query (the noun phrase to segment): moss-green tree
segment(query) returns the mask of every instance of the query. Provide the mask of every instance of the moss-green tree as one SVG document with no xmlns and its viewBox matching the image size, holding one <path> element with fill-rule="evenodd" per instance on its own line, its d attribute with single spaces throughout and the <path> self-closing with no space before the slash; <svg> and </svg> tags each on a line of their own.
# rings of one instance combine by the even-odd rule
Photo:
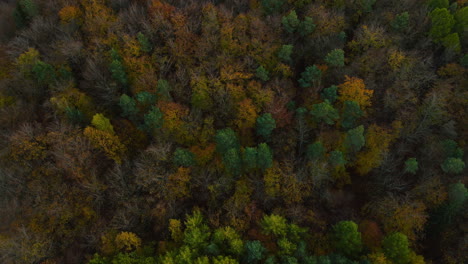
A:
<svg viewBox="0 0 468 264">
<path fill-rule="evenodd" d="M 399 32 L 403 31 L 408 28 L 409 22 L 409 13 L 407 12 L 403 12 L 403 13 L 396 15 L 392 22 L 391 21 L 391 26 L 395 31 L 399 31 Z"/>
<path fill-rule="evenodd" d="M 137 114 L 138 114 L 138 110 L 136 105 L 136 101 L 132 98 L 125 94 L 123 94 L 120 98 L 119 102 L 119 106 L 121 107 L 122 112 L 122 116 L 131 119 L 129 120 L 133 120 L 135 119 Z"/>
<path fill-rule="evenodd" d="M 362 250 L 362 245 L 361 234 L 358 230 L 357 224 L 351 221 L 342 221 L 333 226 L 332 231 L 332 235 L 333 245 L 337 251 L 348 257 L 356 258 Z"/>
<path fill-rule="evenodd" d="M 409 263 L 411 250 L 409 248 L 409 243 L 407 237 L 403 234 L 397 232 L 389 235 L 384 238 L 382 242 L 382 245 L 385 256 L 396 264 L 405 264 Z"/>
<path fill-rule="evenodd" d="M 435 8 L 429 15 L 431 19 L 431 24 L 432 22 L 431 28 L 429 32 L 430 37 L 436 42 L 439 42 L 450 33 L 452 29 L 455 24 L 455 20 L 452 14 L 445 8 Z"/>
<path fill-rule="evenodd" d="M 308 36 L 309 34 L 313 33 L 316 27 L 312 18 L 310 17 L 305 17 L 303 21 L 300 23 L 298 31 L 301 36 L 304 37 Z"/>
<path fill-rule="evenodd" d="M 174 151 L 173 162 L 174 164 L 179 167 L 181 166 L 185 167 L 189 167 L 194 165 L 195 163 L 195 155 L 190 151 L 186 149 L 182 148 L 177 148 L 175 152 Z"/>
<path fill-rule="evenodd" d="M 341 126 L 346 129 L 350 129 L 356 125 L 356 121 L 363 116 L 363 111 L 362 111 L 357 103 L 353 101 L 346 101 L 344 102 L 343 111 L 343 115 L 341 123 Z"/>
<path fill-rule="evenodd" d="M 323 122 L 329 125 L 333 125 L 335 122 L 339 117 L 338 110 L 337 110 L 330 104 L 328 100 L 326 100 L 323 102 L 318 104 L 314 104 L 311 109 L 310 113 L 313 117 L 316 122 Z"/>
<path fill-rule="evenodd" d="M 301 87 L 305 88 L 310 87 L 320 81 L 322 74 L 321 70 L 315 65 L 311 66 L 306 67 L 305 71 L 301 73 L 301 77 L 298 81 Z"/>
<path fill-rule="evenodd" d="M 364 130 L 364 126 L 361 125 L 353 129 L 348 130 L 346 134 L 344 143 L 347 150 L 351 152 L 356 152 L 360 150 L 365 144 Z"/>
<path fill-rule="evenodd" d="M 282 17 L 282 24 L 286 32 L 291 33 L 295 32 L 298 28 L 300 24 L 300 20 L 298 18 L 295 10 L 293 10 L 287 15 Z"/>
<path fill-rule="evenodd" d="M 292 61 L 291 54 L 292 56 L 293 49 L 293 45 L 282 45 L 282 46 L 278 52 L 278 58 L 284 62 L 289 63 L 293 62 Z"/>
<path fill-rule="evenodd" d="M 276 127 L 276 122 L 275 120 L 270 113 L 265 113 L 257 118 L 256 123 L 256 129 L 257 135 L 262 136 L 263 138 L 268 140 L 270 137 L 272 132 Z"/>
<path fill-rule="evenodd" d="M 342 67 L 346 64 L 344 64 L 345 55 L 343 50 L 341 49 L 334 49 L 326 55 L 325 60 L 328 65 L 334 67 Z"/>
<path fill-rule="evenodd" d="M 218 130 L 215 137 L 216 144 L 216 148 L 219 153 L 223 154 L 227 153 L 228 150 L 233 149 L 239 149 L 240 145 L 237 137 L 234 131 L 230 128 L 225 128 L 227 129 Z"/>
<path fill-rule="evenodd" d="M 457 174 L 461 173 L 464 169 L 465 168 L 465 164 L 463 160 L 459 158 L 455 158 L 451 157 L 449 158 L 448 158 L 443 162 L 441 166 L 442 170 L 446 173 L 453 174 Z"/>
<path fill-rule="evenodd" d="M 269 146 L 265 143 L 262 143 L 258 145 L 257 152 L 257 163 L 259 168 L 264 170 L 272 167 L 273 163 L 273 155 Z"/>
<path fill-rule="evenodd" d="M 251 147 L 247 147 L 244 149 L 243 156 L 243 164 L 246 170 L 247 169 L 253 169 L 257 168 L 257 148 Z"/>
<path fill-rule="evenodd" d="M 416 158 L 410 158 L 406 160 L 405 165 L 405 172 L 407 173 L 416 174 L 416 173 L 418 169 L 418 163 Z"/>
<path fill-rule="evenodd" d="M 318 141 L 316 142 L 307 146 L 306 155 L 308 159 L 317 160 L 323 158 L 325 153 L 325 149 L 322 143 Z"/>
<path fill-rule="evenodd" d="M 325 100 L 327 100 L 331 103 L 333 103 L 337 100 L 338 96 L 337 93 L 338 87 L 334 85 L 333 85 L 329 87 L 324 89 L 323 90 L 321 93 L 321 98 Z"/>
<path fill-rule="evenodd" d="M 104 115 L 99 113 L 94 115 L 91 122 L 94 127 L 99 130 L 107 132 L 113 135 L 114 134 L 115 134 L 112 124 L 111 124 L 109 119 L 104 116 Z"/>
<path fill-rule="evenodd" d="M 256 77 L 260 79 L 260 80 L 264 82 L 268 81 L 270 77 L 269 78 L 269 73 L 263 66 L 259 66 L 256 70 Z"/>
</svg>

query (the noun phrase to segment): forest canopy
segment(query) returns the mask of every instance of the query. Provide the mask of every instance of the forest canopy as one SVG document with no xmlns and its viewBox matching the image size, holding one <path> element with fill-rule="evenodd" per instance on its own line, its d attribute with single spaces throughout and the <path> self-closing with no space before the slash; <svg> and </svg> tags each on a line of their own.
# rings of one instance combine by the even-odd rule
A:
<svg viewBox="0 0 468 264">
<path fill-rule="evenodd" d="M 467 231 L 468 213 L 467 169 L 468 101 L 468 0 L 33 0 L 5 0 L 0 5 L 0 263 L 11 264 L 238 264 L 379 264 L 468 263 Z"/>
</svg>

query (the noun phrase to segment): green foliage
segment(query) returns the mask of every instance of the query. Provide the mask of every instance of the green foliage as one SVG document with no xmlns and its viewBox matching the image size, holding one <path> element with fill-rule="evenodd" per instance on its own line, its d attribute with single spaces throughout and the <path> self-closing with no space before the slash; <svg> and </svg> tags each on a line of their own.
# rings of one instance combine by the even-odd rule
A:
<svg viewBox="0 0 468 264">
<path fill-rule="evenodd" d="M 54 81 L 56 80 L 56 76 L 54 67 L 53 66 L 42 61 L 37 61 L 34 65 L 32 69 L 32 71 L 35 76 L 35 77 L 39 84 L 44 85 L 49 85 Z"/>
<path fill-rule="evenodd" d="M 464 7 L 459 9 L 455 12 L 454 16 L 455 20 L 455 24 L 454 29 L 460 36 L 464 36 L 462 35 L 467 34 L 466 32 L 466 28 L 468 27 L 468 6 L 466 6 Z"/>
<path fill-rule="evenodd" d="M 285 0 L 261 0 L 261 3 L 265 14 L 270 15 L 278 12 L 282 10 L 281 9 L 285 2 Z"/>
<path fill-rule="evenodd" d="M 342 221 L 333 226 L 332 230 L 332 234 L 333 244 L 336 250 L 346 256 L 354 258 L 358 256 L 358 255 L 362 250 L 362 245 L 361 234 L 358 230 L 357 224 L 351 221 Z"/>
<path fill-rule="evenodd" d="M 257 163 L 259 168 L 264 170 L 272 167 L 273 163 L 273 154 L 271 151 L 270 147 L 265 143 L 262 143 L 258 145 L 257 152 Z"/>
<path fill-rule="evenodd" d="M 448 158 L 443 162 L 441 166 L 442 170 L 446 173 L 453 174 L 457 174 L 461 173 L 464 169 L 465 168 L 465 164 L 463 160 L 459 158 L 454 158 L 450 157 L 452 158 Z"/>
<path fill-rule="evenodd" d="M 450 184 L 448 196 L 449 194 L 449 203 L 453 211 L 457 212 L 461 209 L 463 205 L 468 199 L 468 191 L 464 184 L 459 182 L 451 185 Z"/>
<path fill-rule="evenodd" d="M 230 128 L 225 128 L 227 129 L 218 130 L 215 137 L 217 151 L 221 154 L 224 154 L 228 152 L 228 150 L 233 149 L 239 149 L 240 145 L 240 144 L 236 135 L 234 131 Z"/>
<path fill-rule="evenodd" d="M 146 53 L 150 53 L 152 49 L 152 45 L 148 38 L 142 33 L 140 31 L 137 35 L 138 42 L 139 42 L 141 46 L 141 50 Z"/>
<path fill-rule="evenodd" d="M 269 78 L 269 73 L 263 66 L 259 66 L 256 70 L 256 77 L 260 79 L 260 80 L 264 82 L 268 81 L 270 77 Z"/>
<path fill-rule="evenodd" d="M 333 85 L 329 87 L 324 89 L 323 90 L 321 93 L 321 98 L 325 100 L 327 100 L 331 103 L 333 103 L 337 100 L 338 96 L 337 93 L 338 87 L 334 85 Z"/>
<path fill-rule="evenodd" d="M 227 150 L 227 151 L 223 156 L 223 163 L 225 164 L 227 171 L 231 173 L 232 175 L 237 176 L 241 174 L 242 166 L 242 160 L 238 149 L 236 148 L 231 148 Z"/>
<path fill-rule="evenodd" d="M 356 121 L 363 116 L 363 113 L 359 106 L 359 104 L 353 101 L 346 101 L 344 102 L 343 113 L 343 118 L 341 124 L 342 127 L 346 129 L 350 129 L 356 125 Z"/>
<path fill-rule="evenodd" d="M 411 250 L 409 248 L 409 243 L 407 238 L 404 234 L 398 233 L 393 233 L 385 237 L 382 242 L 382 245 L 385 256 L 396 264 L 405 264 L 409 263 Z"/>
<path fill-rule="evenodd" d="M 250 147 L 246 147 L 244 150 L 243 155 L 243 163 L 245 168 L 248 169 L 253 169 L 257 168 L 257 148 Z"/>
<path fill-rule="evenodd" d="M 405 172 L 407 173 L 416 174 L 416 173 L 418 169 L 418 163 L 416 159 L 417 158 L 410 158 L 406 160 L 405 165 Z"/>
<path fill-rule="evenodd" d="M 429 15 L 432 24 L 431 28 L 429 32 L 430 37 L 436 42 L 440 42 L 450 33 L 452 29 L 455 24 L 455 20 L 452 14 L 445 8 L 441 9 L 442 8 L 435 8 Z"/>
<path fill-rule="evenodd" d="M 257 118 L 256 123 L 256 129 L 257 135 L 261 136 L 265 139 L 269 139 L 273 130 L 276 128 L 276 122 L 275 120 L 270 113 L 265 113 Z"/>
<path fill-rule="evenodd" d="M 466 68 L 468 68 L 468 54 L 463 55 L 460 59 L 460 65 L 461 65 Z"/>
<path fill-rule="evenodd" d="M 364 126 L 361 125 L 353 129 L 348 130 L 346 134 L 345 140 L 344 143 L 347 150 L 353 152 L 358 152 L 365 144 L 364 130 Z"/>
<path fill-rule="evenodd" d="M 171 101 L 172 99 L 170 93 L 172 89 L 168 81 L 163 79 L 159 79 L 157 85 L 157 92 L 161 99 L 168 101 Z"/>
<path fill-rule="evenodd" d="M 315 83 L 319 81 L 320 81 L 322 73 L 320 69 L 318 69 L 316 65 L 312 65 L 314 66 L 310 66 L 306 67 L 305 71 L 301 73 L 301 79 L 298 80 L 299 83 L 301 87 L 305 88 L 310 87 Z"/>
<path fill-rule="evenodd" d="M 104 131 L 113 135 L 114 134 L 115 134 L 112 124 L 111 124 L 109 119 L 107 118 L 102 114 L 95 114 L 93 117 L 91 122 L 94 127 L 99 130 Z"/>
<path fill-rule="evenodd" d="M 441 41 L 442 45 L 446 48 L 455 52 L 460 52 L 461 50 L 461 46 L 459 37 L 458 33 L 451 33 L 443 38 Z"/>
<path fill-rule="evenodd" d="M 78 109 L 74 107 L 67 107 L 65 110 L 65 114 L 67 118 L 68 122 L 72 123 L 70 124 L 80 125 L 84 125 L 85 121 L 85 117 L 82 112 Z"/>
<path fill-rule="evenodd" d="M 136 101 L 137 101 L 144 106 L 148 106 L 153 105 L 155 104 L 157 100 L 157 96 L 156 95 L 146 91 L 144 91 L 137 93 L 135 96 Z"/>
<path fill-rule="evenodd" d="M 298 18 L 295 10 L 293 10 L 287 15 L 282 17 L 282 24 L 284 28 L 288 33 L 292 33 L 296 31 L 298 28 L 300 24 L 300 22 Z"/>
<path fill-rule="evenodd" d="M 119 102 L 119 106 L 121 107 L 122 112 L 122 116 L 130 119 L 133 120 L 135 119 L 137 114 L 138 114 L 138 110 L 136 106 L 136 101 L 132 98 L 125 94 L 123 94 L 120 98 Z"/>
<path fill-rule="evenodd" d="M 195 165 L 195 156 L 193 153 L 186 149 L 181 148 L 177 148 L 175 152 L 174 153 L 173 161 L 175 165 L 179 167 L 181 166 L 185 167 L 189 167 Z"/>
<path fill-rule="evenodd" d="M 262 220 L 260 224 L 262 228 L 262 232 L 263 232 L 268 235 L 272 234 L 273 235 L 279 237 L 283 237 L 287 235 L 288 227 L 288 226 L 287 222 L 285 218 L 281 216 L 273 214 L 269 215 L 265 215 Z"/>
<path fill-rule="evenodd" d="M 162 127 L 163 121 L 163 114 L 158 107 L 152 106 L 151 110 L 146 114 L 144 115 L 143 120 L 143 124 L 140 128 L 145 131 L 149 134 L 152 135 L 155 131 L 156 130 Z"/>
<path fill-rule="evenodd" d="M 284 62 L 289 63 L 293 62 L 292 61 L 291 54 L 292 56 L 293 49 L 293 45 L 282 45 L 278 53 L 278 58 Z"/>
<path fill-rule="evenodd" d="M 338 110 L 337 110 L 330 104 L 328 100 L 326 100 L 323 102 L 318 104 L 314 104 L 311 109 L 310 114 L 315 118 L 313 119 L 317 122 L 323 122 L 329 125 L 333 125 L 335 122 L 339 117 Z"/>
<path fill-rule="evenodd" d="M 432 10 L 436 8 L 448 8 L 449 6 L 449 0 L 429 0 L 427 3 L 428 6 L 430 10 Z"/>
<path fill-rule="evenodd" d="M 330 151 L 329 158 L 329 162 L 333 167 L 342 166 L 346 164 L 346 161 L 344 155 L 341 151 L 336 150 L 331 152 Z"/>
<path fill-rule="evenodd" d="M 33 18 L 38 15 L 38 8 L 36 4 L 33 0 L 22 0 L 18 1 L 17 6 L 14 12 L 14 16 L 16 24 L 18 28 L 22 28 L 23 27 L 33 19 L 31 18 Z"/>
<path fill-rule="evenodd" d="M 323 158 L 325 153 L 325 149 L 322 143 L 320 142 L 314 142 L 316 143 L 310 144 L 307 146 L 306 155 L 308 159 L 317 160 Z"/>
<path fill-rule="evenodd" d="M 305 17 L 303 21 L 301 22 L 298 30 L 301 36 L 303 37 L 307 36 L 312 33 L 313 33 L 316 27 L 312 18 L 310 17 Z"/>
<path fill-rule="evenodd" d="M 259 263 L 259 261 L 263 259 L 265 252 L 266 254 L 266 250 L 263 246 L 260 241 L 256 240 L 254 241 L 247 241 L 244 246 L 245 250 L 245 255 L 244 259 L 246 263 L 250 264 L 254 264 Z"/>
<path fill-rule="evenodd" d="M 345 55 L 343 50 L 341 49 L 334 49 L 326 55 L 325 60 L 328 65 L 334 67 L 342 67 L 346 64 L 344 64 Z"/>
<path fill-rule="evenodd" d="M 195 210 L 192 214 L 187 216 L 185 223 L 186 228 L 185 228 L 183 236 L 184 236 L 183 241 L 191 250 L 199 251 L 207 247 L 209 239 L 211 235 L 210 228 L 206 224 L 204 220 L 203 216 L 199 210 Z"/>
<path fill-rule="evenodd" d="M 109 68 L 110 69 L 112 78 L 120 84 L 125 87 L 128 85 L 128 81 L 124 66 L 120 60 L 113 60 L 110 65 Z"/>
<path fill-rule="evenodd" d="M 373 6 L 377 0 L 359 0 L 357 1 L 359 5 L 362 12 L 365 13 L 370 13 L 372 10 Z"/>
<path fill-rule="evenodd" d="M 397 15 L 391 23 L 391 27 L 396 31 L 400 31 L 399 32 L 406 30 L 409 24 L 409 14 L 408 12 L 404 12 L 402 13 Z"/>
</svg>

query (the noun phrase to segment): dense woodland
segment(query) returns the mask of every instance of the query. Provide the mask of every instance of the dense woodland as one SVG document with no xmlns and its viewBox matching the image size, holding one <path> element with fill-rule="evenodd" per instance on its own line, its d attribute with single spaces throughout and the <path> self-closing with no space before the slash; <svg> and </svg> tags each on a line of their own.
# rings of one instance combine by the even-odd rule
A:
<svg viewBox="0 0 468 264">
<path fill-rule="evenodd" d="M 37 264 L 81 263 L 100 264 L 352 264 L 468 263 L 467 155 L 468 103 L 468 0 L 82 0 L 4 0 L 0 2 L 0 263 Z"/>
</svg>

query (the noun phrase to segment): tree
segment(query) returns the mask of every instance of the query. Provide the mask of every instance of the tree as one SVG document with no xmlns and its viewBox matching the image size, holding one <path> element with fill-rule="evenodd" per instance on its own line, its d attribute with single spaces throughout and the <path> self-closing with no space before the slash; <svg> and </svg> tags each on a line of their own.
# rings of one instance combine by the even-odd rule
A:
<svg viewBox="0 0 468 264">
<path fill-rule="evenodd" d="M 334 49 L 326 55 L 325 60 L 329 66 L 336 67 L 342 67 L 345 65 L 344 62 L 345 54 L 344 56 L 344 51 L 341 49 Z"/>
<path fill-rule="evenodd" d="M 245 168 L 248 169 L 253 169 L 257 168 L 257 148 L 250 147 L 246 147 L 244 150 L 243 155 L 243 163 Z"/>
<path fill-rule="evenodd" d="M 295 46 L 291 45 L 282 45 L 282 46 L 278 52 L 278 58 L 284 62 L 289 63 L 293 62 L 292 61 L 291 54 L 292 56 L 293 48 Z"/>
<path fill-rule="evenodd" d="M 275 120 L 270 113 L 265 113 L 257 118 L 256 123 L 256 127 L 257 135 L 261 136 L 265 139 L 269 139 L 273 130 L 276 128 L 276 124 Z"/>
<path fill-rule="evenodd" d="M 171 101 L 172 99 L 170 93 L 172 89 L 168 81 L 163 79 L 159 79 L 157 85 L 157 92 L 161 99 L 165 100 L 166 101 Z"/>
<path fill-rule="evenodd" d="M 154 133 L 156 129 L 158 129 L 162 127 L 163 123 L 163 114 L 158 107 L 152 106 L 150 111 L 146 114 L 144 115 L 143 119 L 144 121 L 142 126 L 141 127 L 142 130 L 146 131 L 150 135 Z"/>
<path fill-rule="evenodd" d="M 363 113 L 359 106 L 357 102 L 351 101 L 345 101 L 344 104 L 343 111 L 343 115 L 342 119 L 341 126 L 346 129 L 350 129 L 356 125 L 356 121 L 360 118 L 362 117 Z"/>
<path fill-rule="evenodd" d="M 174 153 L 173 161 L 176 166 L 181 167 L 179 166 L 185 167 L 189 167 L 195 165 L 195 156 L 193 153 L 186 149 L 181 148 L 177 148 L 175 152 Z"/>
<path fill-rule="evenodd" d="M 462 36 L 467 33 L 465 33 L 466 29 L 468 26 L 468 6 L 466 6 L 464 7 L 459 9 L 455 12 L 454 16 L 455 20 L 455 24 L 454 29 L 460 36 Z"/>
<path fill-rule="evenodd" d="M 273 235 L 279 237 L 283 237 L 287 235 L 288 227 L 288 226 L 287 222 L 285 218 L 281 216 L 273 214 L 269 215 L 265 215 L 261 221 L 262 232 L 268 235 Z"/>
<path fill-rule="evenodd" d="M 271 15 L 280 11 L 285 1 L 283 0 L 263 0 L 261 1 L 264 12 L 268 15 Z"/>
<path fill-rule="evenodd" d="M 441 42 L 444 47 L 457 53 L 461 51 L 461 46 L 459 37 L 458 33 L 451 33 L 453 34 L 449 34 L 442 39 Z"/>
<path fill-rule="evenodd" d="M 244 259 L 246 263 L 253 264 L 259 263 L 259 261 L 263 259 L 266 250 L 263 246 L 260 241 L 256 240 L 254 241 L 247 241 L 244 245 L 245 252 L 244 255 Z"/>
<path fill-rule="evenodd" d="M 431 19 L 431 28 L 429 34 L 435 42 L 439 42 L 450 33 L 452 29 L 455 24 L 455 20 L 452 14 L 445 8 L 436 8 L 428 15 Z"/>
<path fill-rule="evenodd" d="M 147 91 L 142 91 L 138 93 L 135 96 L 136 101 L 137 101 L 146 108 L 146 107 L 151 106 L 156 103 L 157 99 L 157 96 L 154 94 Z"/>
<path fill-rule="evenodd" d="M 262 143 L 258 145 L 257 152 L 257 163 L 259 168 L 263 170 L 267 169 L 272 167 L 273 163 L 273 155 L 269 146 L 265 143 Z"/>
<path fill-rule="evenodd" d="M 225 128 L 227 129 L 218 130 L 215 137 L 216 144 L 216 148 L 219 153 L 224 154 L 228 152 L 228 150 L 233 149 L 239 149 L 240 145 L 240 144 L 236 135 L 234 131 L 230 128 Z"/>
<path fill-rule="evenodd" d="M 432 10 L 436 8 L 448 8 L 449 6 L 449 0 L 429 0 L 427 4 L 430 10 Z"/>
<path fill-rule="evenodd" d="M 86 127 L 83 133 L 90 141 L 94 147 L 100 149 L 105 153 L 108 158 L 113 159 L 116 163 L 120 164 L 122 162 L 122 158 L 126 150 L 124 145 L 120 141 L 120 140 L 117 136 L 106 131 L 101 130 L 90 127 Z"/>
<path fill-rule="evenodd" d="M 342 166 L 346 164 L 346 158 L 345 160 L 343 153 L 340 151 L 336 150 L 331 152 L 330 151 L 329 158 L 329 162 L 333 167 Z"/>
<path fill-rule="evenodd" d="M 129 86 L 128 85 L 128 80 L 125 68 L 122 63 L 122 60 L 119 54 L 113 49 L 112 48 L 111 53 L 112 60 L 109 66 L 109 70 L 111 71 L 112 78 L 118 82 L 120 84 L 125 87 Z"/>
<path fill-rule="evenodd" d="M 298 81 L 301 87 L 305 88 L 310 87 L 315 83 L 319 82 L 321 78 L 322 73 L 320 69 L 315 65 L 311 66 L 306 67 L 305 71 L 301 73 L 301 77 Z"/>
<path fill-rule="evenodd" d="M 373 94 L 373 90 L 366 89 L 365 85 L 363 80 L 359 78 L 345 76 L 345 82 L 339 86 L 339 101 L 343 103 L 347 101 L 353 101 L 357 103 L 361 108 L 363 110 L 371 105 L 371 98 Z"/>
<path fill-rule="evenodd" d="M 269 78 L 269 73 L 263 66 L 259 66 L 256 70 L 256 77 L 260 79 L 260 80 L 264 82 L 268 81 L 270 77 Z"/>
<path fill-rule="evenodd" d="M 403 12 L 403 13 L 396 15 L 396 16 L 391 23 L 391 27 L 396 31 L 401 32 L 407 29 L 409 22 L 409 13 L 407 12 Z"/>
<path fill-rule="evenodd" d="M 464 169 L 465 168 L 465 164 L 463 160 L 459 158 L 454 158 L 450 157 L 452 158 L 448 158 L 443 162 L 441 166 L 442 170 L 446 173 L 453 174 L 457 174 L 461 173 Z"/>
<path fill-rule="evenodd" d="M 137 38 L 139 43 L 141 47 L 141 50 L 146 53 L 150 53 L 152 49 L 152 45 L 148 38 L 142 33 L 140 31 L 137 35 Z"/>
<path fill-rule="evenodd" d="M 387 258 L 392 261 L 396 264 L 405 264 L 409 263 L 411 250 L 409 248 L 409 243 L 407 237 L 403 234 L 397 232 L 389 235 L 384 238 L 382 244 L 384 253 Z"/>
<path fill-rule="evenodd" d="M 416 159 L 417 158 L 409 158 L 405 163 L 405 172 L 407 173 L 416 174 L 416 173 L 418 169 L 418 163 Z"/>
<path fill-rule="evenodd" d="M 318 104 L 314 104 L 311 109 L 310 114 L 315 118 L 313 119 L 317 122 L 323 122 L 329 125 L 333 125 L 335 122 L 339 117 L 338 110 L 337 110 L 330 104 L 328 100 L 326 100 L 323 102 Z"/>
<path fill-rule="evenodd" d="M 345 140 L 344 143 L 347 150 L 351 152 L 357 152 L 365 145 L 364 130 L 364 126 L 361 125 L 353 129 L 348 130 L 346 134 Z"/>
<path fill-rule="evenodd" d="M 302 37 L 308 36 L 309 34 L 313 33 L 316 27 L 312 18 L 307 16 L 304 19 L 300 24 L 298 31 Z"/>
<path fill-rule="evenodd" d="M 129 252 L 137 249 L 140 248 L 142 242 L 140 238 L 135 234 L 131 232 L 121 232 L 115 237 L 115 241 L 116 247 L 120 250 L 124 250 Z"/>
<path fill-rule="evenodd" d="M 109 119 L 107 118 L 102 114 L 95 114 L 91 122 L 94 127 L 99 130 L 104 131 L 112 135 L 115 134 L 112 124 L 111 124 Z"/>
<path fill-rule="evenodd" d="M 323 158 L 323 157 L 325 153 L 325 149 L 322 143 L 318 141 L 316 142 L 307 146 L 306 155 L 308 159 L 317 160 Z"/>
<path fill-rule="evenodd" d="M 28 23 L 32 20 L 32 18 L 38 15 L 38 10 L 37 6 L 33 0 L 21 0 L 19 1 L 18 1 L 16 9 L 14 11 L 14 16 L 17 27 L 20 28 L 24 27 Z"/>
<path fill-rule="evenodd" d="M 327 100 L 331 103 L 334 103 L 338 97 L 337 93 L 338 87 L 334 85 L 333 85 L 329 87 L 324 89 L 323 90 L 321 93 L 321 97 L 323 100 Z"/>
<path fill-rule="evenodd" d="M 298 28 L 300 24 L 300 22 L 298 18 L 295 10 L 293 10 L 287 15 L 282 17 L 282 24 L 284 28 L 288 33 L 292 33 L 296 31 Z"/>
<path fill-rule="evenodd" d="M 238 149 L 236 148 L 231 148 L 224 154 L 223 155 L 223 162 L 228 172 L 230 172 L 232 175 L 237 176 L 241 174 L 242 166 L 242 160 Z"/>
<path fill-rule="evenodd" d="M 44 85 L 50 85 L 54 80 L 55 82 L 56 78 L 55 70 L 52 65 L 51 65 L 39 60 L 34 65 L 32 69 L 32 73 L 36 76 L 35 77 L 39 84 Z"/>
<path fill-rule="evenodd" d="M 349 257 L 354 258 L 358 257 L 358 255 L 362 250 L 362 245 L 361 234 L 358 230 L 358 225 L 352 221 L 342 221 L 333 226 L 332 230 L 332 234 L 333 244 L 336 250 L 344 255 Z"/>
<path fill-rule="evenodd" d="M 131 119 L 129 120 L 133 120 L 135 119 L 137 114 L 138 114 L 138 110 L 136 106 L 136 101 L 132 98 L 125 94 L 123 94 L 120 98 L 119 103 L 120 108 L 121 106 L 122 112 L 122 116 Z"/>
</svg>

